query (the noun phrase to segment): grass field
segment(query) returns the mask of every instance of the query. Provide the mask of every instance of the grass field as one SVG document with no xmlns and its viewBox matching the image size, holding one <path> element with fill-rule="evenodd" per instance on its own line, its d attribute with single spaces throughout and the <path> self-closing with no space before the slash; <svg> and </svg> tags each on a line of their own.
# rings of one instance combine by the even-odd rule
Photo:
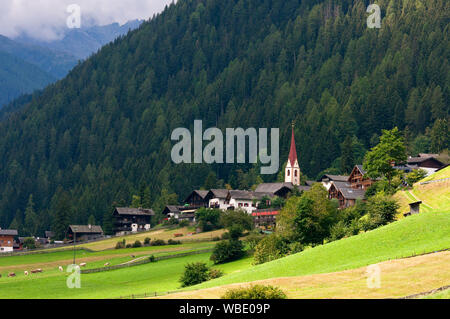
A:
<svg viewBox="0 0 450 319">
<path fill-rule="evenodd" d="M 400 219 L 404 213 L 409 211 L 409 203 L 422 200 L 421 211 L 428 212 L 450 212 L 450 180 L 446 180 L 444 181 L 439 181 L 432 183 L 421 185 L 417 182 L 413 188 L 414 189 L 397 192 L 395 196 L 400 205 Z M 448 167 L 431 175 L 421 181 L 421 182 L 426 181 L 438 180 L 446 178 L 450 178 L 450 167 Z"/>
<path fill-rule="evenodd" d="M 299 299 L 304 298 L 320 299 L 325 298 L 399 298 L 427 291 L 450 284 L 450 267 L 446 266 L 450 263 L 450 251 L 442 252 L 409 258 L 386 261 L 378 264 L 380 271 L 380 288 L 367 286 L 367 267 L 331 273 L 302 276 L 275 278 L 252 282 L 251 284 L 234 284 L 199 290 L 177 293 L 158 298 L 194 299 L 211 298 L 221 298 L 227 290 L 238 287 L 260 284 L 277 286 L 283 290 L 289 298 Z M 435 298 L 448 298 L 448 291 L 429 296 Z"/>
<path fill-rule="evenodd" d="M 303 251 L 303 252 L 260 265 L 207 282 L 194 287 L 203 288 L 281 277 L 300 276 L 314 274 L 334 272 L 358 268 L 388 260 L 450 248 L 450 213 L 424 213 L 412 216 L 368 232 Z"/>
<path fill-rule="evenodd" d="M 450 299 L 450 289 L 446 289 L 448 290 L 443 291 L 433 294 L 422 297 L 422 299 Z"/>
</svg>

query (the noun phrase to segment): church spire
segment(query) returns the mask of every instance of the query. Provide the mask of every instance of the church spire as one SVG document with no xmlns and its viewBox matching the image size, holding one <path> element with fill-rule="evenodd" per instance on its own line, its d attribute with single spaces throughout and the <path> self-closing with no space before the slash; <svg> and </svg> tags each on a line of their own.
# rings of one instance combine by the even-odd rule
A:
<svg viewBox="0 0 450 319">
<path fill-rule="evenodd" d="M 292 123 L 292 129 L 291 142 L 289 156 L 289 161 L 292 167 L 294 166 L 297 159 L 297 155 L 295 143 L 294 132 L 294 123 Z"/>
</svg>

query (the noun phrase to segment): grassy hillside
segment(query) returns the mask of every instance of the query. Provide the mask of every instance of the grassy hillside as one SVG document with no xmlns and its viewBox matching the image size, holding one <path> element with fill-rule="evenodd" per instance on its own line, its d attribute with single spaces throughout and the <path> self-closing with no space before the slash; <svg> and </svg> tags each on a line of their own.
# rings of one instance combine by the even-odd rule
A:
<svg viewBox="0 0 450 319">
<path fill-rule="evenodd" d="M 420 200 L 422 201 L 421 210 L 425 212 L 450 212 L 450 180 L 442 180 L 446 178 L 450 178 L 450 166 L 427 177 L 414 185 L 413 189 L 398 192 L 394 195 L 400 205 L 400 209 L 401 215 L 409 210 L 409 203 Z M 427 181 L 436 181 L 428 184 L 420 184 L 420 182 L 425 182 Z"/>
<path fill-rule="evenodd" d="M 425 213 L 409 217 L 363 234 L 333 242 L 304 251 L 300 253 L 264 264 L 208 282 L 195 287 L 200 288 L 210 287 L 240 282 L 246 282 L 277 277 L 298 276 L 339 271 L 361 267 L 387 260 L 443 249 L 450 248 L 450 213 Z"/>
</svg>

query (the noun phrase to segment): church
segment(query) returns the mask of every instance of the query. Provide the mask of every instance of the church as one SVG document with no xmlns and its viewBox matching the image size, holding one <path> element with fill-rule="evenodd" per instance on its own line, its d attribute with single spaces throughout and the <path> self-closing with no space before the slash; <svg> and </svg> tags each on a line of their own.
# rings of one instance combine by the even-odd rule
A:
<svg viewBox="0 0 450 319">
<path fill-rule="evenodd" d="M 268 183 L 263 183 L 258 186 L 255 191 L 258 192 L 265 192 L 272 193 L 277 196 L 286 198 L 288 194 L 296 188 L 300 191 L 305 191 L 310 189 L 310 186 L 301 186 L 300 173 L 301 172 L 297 156 L 295 141 L 294 131 L 294 127 L 292 124 L 292 129 L 289 154 L 284 174 L 284 182 Z"/>
</svg>

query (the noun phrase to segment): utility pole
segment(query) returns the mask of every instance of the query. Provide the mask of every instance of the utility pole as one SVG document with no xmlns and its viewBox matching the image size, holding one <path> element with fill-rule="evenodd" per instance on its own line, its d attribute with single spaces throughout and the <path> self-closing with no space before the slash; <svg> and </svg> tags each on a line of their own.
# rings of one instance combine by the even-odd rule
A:
<svg viewBox="0 0 450 319">
<path fill-rule="evenodd" d="M 75 247 L 76 239 L 76 232 L 77 230 L 75 226 L 74 228 L 74 232 L 73 230 L 74 236 L 73 252 L 73 265 L 75 265 L 75 263 L 76 255 L 75 257 L 76 251 Z"/>
</svg>

